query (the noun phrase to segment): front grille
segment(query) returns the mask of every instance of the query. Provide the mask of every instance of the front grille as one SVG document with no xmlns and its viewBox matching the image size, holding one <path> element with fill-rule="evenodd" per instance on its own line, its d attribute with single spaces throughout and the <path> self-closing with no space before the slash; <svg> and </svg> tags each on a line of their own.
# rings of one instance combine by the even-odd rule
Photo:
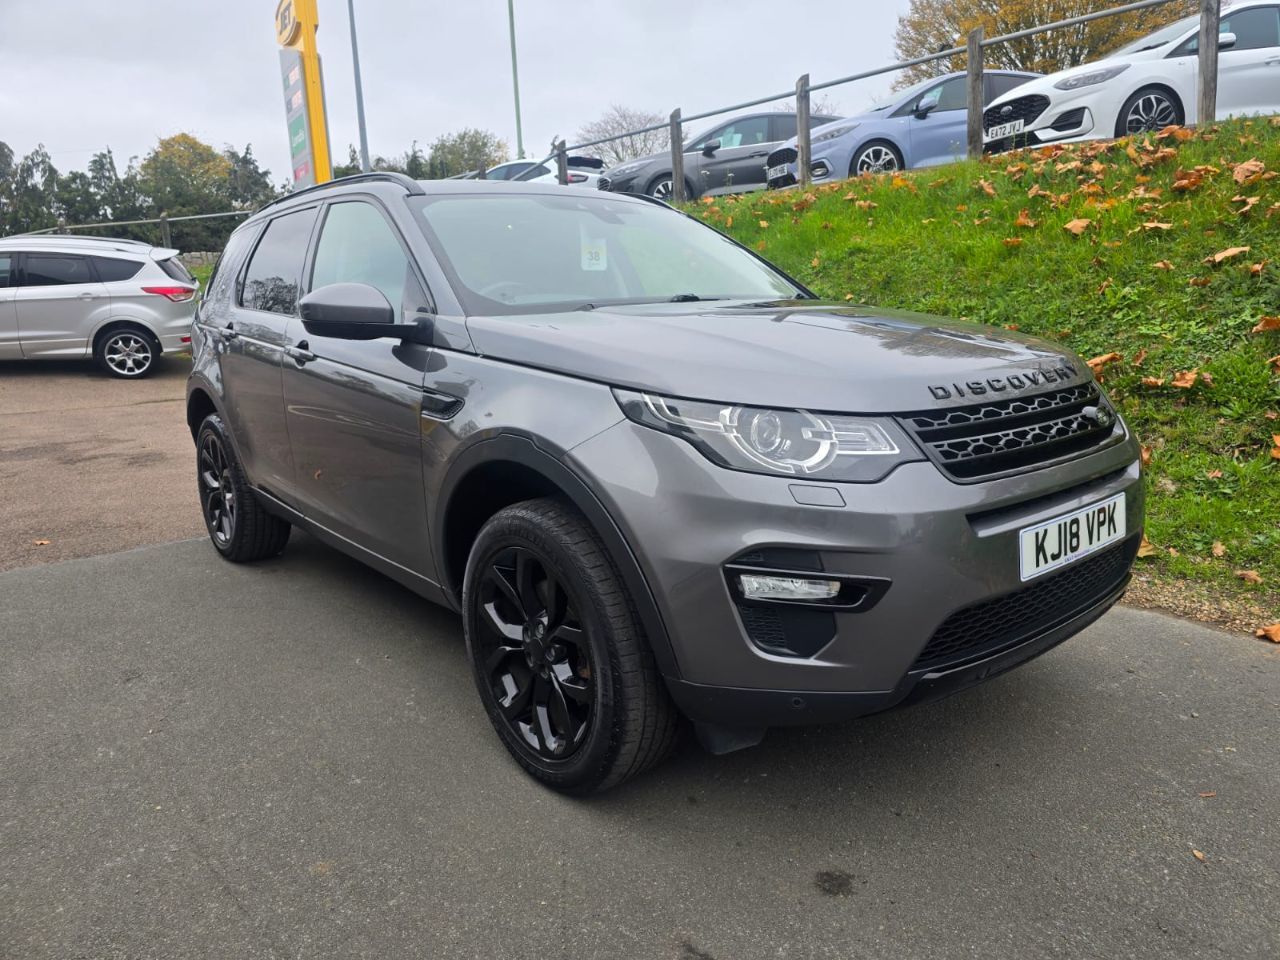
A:
<svg viewBox="0 0 1280 960">
<path fill-rule="evenodd" d="M 1050 106 L 1049 97 L 1039 94 L 1017 97 L 1005 104 L 988 108 L 983 115 L 983 127 L 985 131 L 995 126 L 1022 119 L 1029 127 Z"/>
<path fill-rule="evenodd" d="M 912 667 L 913 671 L 956 665 L 991 654 L 1034 638 L 1081 614 L 1121 587 L 1126 581 L 1141 538 L 1136 534 L 1125 541 L 1074 564 L 1061 571 L 1038 578 L 1015 592 L 979 602 L 956 612 L 947 618 L 934 634 Z"/>
<path fill-rule="evenodd" d="M 1052 125 L 1052 129 L 1059 132 L 1068 132 L 1077 129 L 1082 125 L 1085 115 L 1085 107 L 1079 107 L 1061 114 Z"/>
<path fill-rule="evenodd" d="M 783 147 L 773 151 L 767 158 L 766 163 L 767 168 L 796 162 L 798 158 L 798 151 L 792 147 Z"/>
<path fill-rule="evenodd" d="M 1097 387 L 1091 382 L 1036 395 L 948 409 L 905 414 L 899 419 L 935 463 L 953 479 L 964 483 L 1041 467 L 1103 447 L 1124 437 L 1118 418 Z"/>
<path fill-rule="evenodd" d="M 609 191 L 611 188 L 611 181 L 609 178 L 601 176 L 597 182 L 597 188 L 600 190 Z"/>
</svg>

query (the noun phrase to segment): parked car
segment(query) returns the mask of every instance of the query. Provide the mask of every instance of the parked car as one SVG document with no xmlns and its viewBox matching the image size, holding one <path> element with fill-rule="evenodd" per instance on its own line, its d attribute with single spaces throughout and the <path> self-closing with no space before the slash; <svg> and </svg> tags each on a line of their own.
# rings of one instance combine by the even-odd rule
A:
<svg viewBox="0 0 1280 960">
<path fill-rule="evenodd" d="M 491 181 L 512 181 L 559 184 L 558 174 L 549 164 L 526 160 L 517 160 L 498 165 L 487 170 L 483 179 Z M 567 158 L 568 176 L 568 186 L 576 186 L 591 189 L 596 189 L 605 165 L 602 159 L 583 156 L 571 156 Z M 479 179 L 475 172 L 468 175 L 460 175 L 452 179 Z"/>
<path fill-rule="evenodd" d="M 839 720 L 946 695 L 1026 662 L 1095 621 L 1123 594 L 1144 527 L 1139 445 L 1082 360 L 1056 345 L 981 325 L 824 301 L 735 241 L 654 200 L 522 183 L 416 182 L 394 174 L 370 174 L 299 191 L 264 208 L 233 233 L 198 311 L 186 411 L 196 451 L 200 506 L 215 550 L 230 562 L 256 561 L 282 552 L 294 524 L 430 599 L 460 611 L 476 690 L 498 736 L 524 770 L 556 789 L 580 793 L 615 785 L 662 759 L 684 714 L 710 749 L 721 752 L 757 743 L 768 726 Z"/>
<path fill-rule="evenodd" d="M 967 76 L 962 72 L 924 81 L 900 92 L 865 113 L 814 128 L 811 133 L 811 177 L 819 181 L 942 164 L 963 158 L 967 151 Z M 771 189 L 796 184 L 798 151 L 794 137 L 767 158 L 767 182 Z M 1040 75 L 1026 72 L 994 70 L 984 74 L 984 104 Z"/>
<path fill-rule="evenodd" d="M 985 140 L 989 152 L 1039 144 L 1127 136 L 1197 122 L 1199 16 L 1191 16 L 1156 31 L 1102 60 L 1048 75 L 994 101 L 984 113 Z M 1216 117 L 1280 112 L 1280 4 L 1255 0 L 1222 6 Z"/>
<path fill-rule="evenodd" d="M 74 236 L 22 235 L 0 238 L 0 359 L 57 359 L 94 358 L 110 375 L 131 380 L 149 375 L 161 353 L 188 350 L 197 282 L 177 258 L 178 251 L 127 240 Z"/>
<path fill-rule="evenodd" d="M 686 197 L 692 199 L 700 196 L 744 192 L 762 188 L 765 184 L 765 159 L 779 143 L 796 135 L 796 114 L 783 112 L 770 112 L 741 116 L 712 128 L 688 141 L 683 148 Z M 599 188 L 615 192 L 645 194 L 665 201 L 672 195 L 672 168 L 670 151 L 664 151 L 618 165 L 604 172 Z M 811 129 L 836 119 L 828 116 L 812 116 L 810 123 Z"/>
</svg>

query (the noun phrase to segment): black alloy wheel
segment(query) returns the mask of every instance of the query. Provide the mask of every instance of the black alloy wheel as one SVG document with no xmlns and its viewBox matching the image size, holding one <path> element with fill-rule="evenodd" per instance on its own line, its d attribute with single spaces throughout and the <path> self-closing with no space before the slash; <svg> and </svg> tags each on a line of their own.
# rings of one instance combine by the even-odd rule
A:
<svg viewBox="0 0 1280 960">
<path fill-rule="evenodd" d="M 196 434 L 197 484 L 201 509 L 211 541 L 221 556 L 233 562 L 247 562 L 275 556 L 283 550 L 290 536 L 291 524 L 267 512 L 249 484 L 221 417 L 213 412 L 204 418 Z"/>
<path fill-rule="evenodd" d="M 198 454 L 198 473 L 200 498 L 210 535 L 217 546 L 224 549 L 229 547 L 235 530 L 236 508 L 236 495 L 230 471 L 230 463 L 223 439 L 214 431 L 206 431 L 202 433 Z"/>
<path fill-rule="evenodd" d="M 578 604 L 546 558 L 527 546 L 512 546 L 494 555 L 485 566 L 479 586 L 482 631 L 477 641 L 488 681 L 505 722 L 529 749 L 544 759 L 563 760 L 581 747 L 591 723 L 595 701 L 591 654 L 577 608 Z"/>
</svg>

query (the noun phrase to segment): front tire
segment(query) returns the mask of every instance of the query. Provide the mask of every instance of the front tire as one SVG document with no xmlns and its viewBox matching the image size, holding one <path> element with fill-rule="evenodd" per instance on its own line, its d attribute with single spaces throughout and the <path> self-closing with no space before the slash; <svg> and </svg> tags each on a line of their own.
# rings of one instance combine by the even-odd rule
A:
<svg viewBox="0 0 1280 960">
<path fill-rule="evenodd" d="M 284 549 L 291 531 L 290 524 L 266 512 L 252 491 L 221 419 L 217 414 L 209 414 L 202 422 L 196 436 L 197 458 L 197 481 L 201 508 L 212 543 L 222 557 L 233 562 L 248 562 L 276 556 Z"/>
<path fill-rule="evenodd" d="M 851 160 L 849 176 L 853 178 L 863 175 L 896 172 L 906 169 L 903 155 L 893 144 L 883 140 L 873 140 L 860 147 Z"/>
<path fill-rule="evenodd" d="M 678 716 L 665 690 L 629 596 L 602 542 L 578 513 L 556 499 L 538 499 L 515 504 L 496 513 L 479 532 L 468 559 L 463 592 L 463 614 L 467 649 L 480 698 L 500 739 L 521 766 L 543 784 L 568 794 L 585 794 L 615 786 L 658 762 L 667 754 L 675 738 Z"/>
<path fill-rule="evenodd" d="M 1156 132 L 1169 126 L 1183 126 L 1185 121 L 1185 113 L 1179 98 L 1170 91 L 1162 87 L 1145 87 L 1137 91 L 1126 100 L 1119 113 L 1116 125 L 1116 137 L 1132 136 L 1150 132 Z"/>
<path fill-rule="evenodd" d="M 124 379 L 138 379 L 148 376 L 153 370 L 161 350 L 159 344 L 149 332 L 139 327 L 128 326 L 111 330 L 100 338 L 96 347 L 95 356 L 100 366 L 111 376 Z"/>
</svg>

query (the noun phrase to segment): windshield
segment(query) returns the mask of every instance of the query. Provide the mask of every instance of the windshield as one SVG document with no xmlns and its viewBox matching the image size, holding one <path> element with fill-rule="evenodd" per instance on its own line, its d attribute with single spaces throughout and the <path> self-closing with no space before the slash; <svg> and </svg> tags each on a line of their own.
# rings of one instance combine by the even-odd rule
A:
<svg viewBox="0 0 1280 960">
<path fill-rule="evenodd" d="M 893 91 L 875 100 L 867 112 L 872 113 L 885 111 L 902 104 L 908 103 L 914 97 L 931 85 L 937 83 L 944 76 L 936 76 L 919 82 L 902 90 Z"/>
<path fill-rule="evenodd" d="M 705 299 L 788 299 L 805 295 L 779 273 L 717 232 L 667 208 L 650 203 L 620 198 L 514 194 L 450 195 L 413 199 L 424 233 L 469 314 L 511 314 L 591 307 L 618 303 Z"/>
<path fill-rule="evenodd" d="M 1136 41 L 1117 50 L 1108 56 L 1116 56 L 1135 53 L 1158 48 L 1179 39 L 1186 31 L 1199 24 L 1199 16 L 1192 16 L 1178 21 L 1160 29 Z"/>
</svg>

